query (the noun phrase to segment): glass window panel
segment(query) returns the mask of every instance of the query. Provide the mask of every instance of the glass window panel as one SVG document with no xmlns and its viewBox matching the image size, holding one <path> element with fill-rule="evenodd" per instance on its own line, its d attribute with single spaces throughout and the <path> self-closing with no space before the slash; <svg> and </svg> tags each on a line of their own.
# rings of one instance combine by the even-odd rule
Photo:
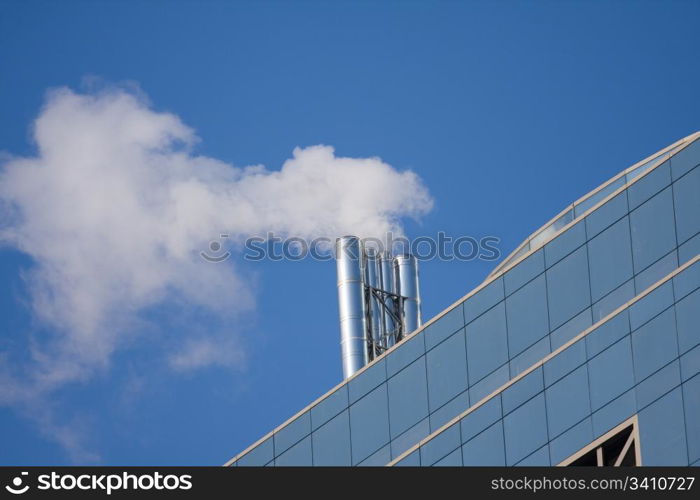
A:
<svg viewBox="0 0 700 500">
<path fill-rule="evenodd" d="M 397 374 L 389 380 L 389 400 L 390 426 L 392 437 L 398 436 L 428 415 L 428 403 L 425 358 L 422 357 Z"/>
<path fill-rule="evenodd" d="M 464 312 L 466 323 L 470 322 L 504 299 L 504 291 L 503 278 L 498 278 L 469 298 L 464 303 Z"/>
<path fill-rule="evenodd" d="M 590 267 L 590 281 L 593 302 L 598 300 L 628 280 L 633 276 L 632 257 L 628 217 L 625 217 L 588 242 L 588 251 Z"/>
<path fill-rule="evenodd" d="M 456 449 L 460 448 L 461 442 L 459 422 L 446 429 L 433 437 L 428 441 L 422 445 L 420 450 L 421 456 L 421 463 L 425 465 L 431 465 L 443 458 Z"/>
<path fill-rule="evenodd" d="M 615 191 L 626 183 L 626 177 L 622 176 L 609 184 L 575 206 L 576 217 L 578 217 L 597 204 Z"/>
<path fill-rule="evenodd" d="M 642 459 L 642 463 L 646 466 L 657 466 L 688 465 L 688 459 L 685 436 L 686 436 L 681 388 L 679 387 L 639 412 L 639 425 Z"/>
<path fill-rule="evenodd" d="M 510 368 L 511 376 L 514 377 L 521 373 L 549 354 L 551 352 L 549 339 L 548 335 L 510 361 Z"/>
<path fill-rule="evenodd" d="M 502 415 L 500 394 L 486 402 L 462 418 L 461 423 L 461 434 L 463 442 L 467 441 L 478 434 L 495 422 L 501 419 Z"/>
<path fill-rule="evenodd" d="M 695 140 L 694 142 L 675 155 L 671 157 L 671 164 L 672 176 L 674 181 L 692 169 L 700 163 L 700 140 Z"/>
<path fill-rule="evenodd" d="M 460 304 L 429 326 L 424 330 L 425 340 L 427 349 L 431 349 L 457 331 L 464 327 L 463 305 Z"/>
<path fill-rule="evenodd" d="M 375 388 L 386 381 L 386 367 L 385 358 L 381 358 L 362 372 L 350 380 L 348 384 L 350 405 Z"/>
<path fill-rule="evenodd" d="M 408 338 L 402 341 L 397 348 L 387 355 L 387 377 L 391 377 L 417 359 L 425 353 L 424 336 L 419 333 Z"/>
<path fill-rule="evenodd" d="M 592 409 L 597 410 L 616 397 L 631 388 L 634 384 L 634 375 L 630 340 L 628 336 L 613 345 L 589 361 L 588 369 L 589 373 L 590 392 Z"/>
<path fill-rule="evenodd" d="M 509 355 L 513 357 L 546 335 L 549 331 L 549 326 L 547 306 L 547 293 L 544 275 L 541 275 L 506 299 L 508 341 Z"/>
<path fill-rule="evenodd" d="M 465 466 L 505 466 L 502 422 L 499 421 L 468 441 L 462 447 L 462 461 Z"/>
<path fill-rule="evenodd" d="M 684 242 L 696 234 L 700 231 L 700 168 L 695 168 L 692 172 L 677 181 L 673 187 L 674 202 L 677 232 L 679 242 Z"/>
<path fill-rule="evenodd" d="M 635 278 L 635 284 L 637 293 L 640 293 L 666 276 L 678 267 L 677 251 L 673 250 L 673 251 L 640 273 Z"/>
<path fill-rule="evenodd" d="M 468 388 L 466 346 L 464 329 L 463 329 L 427 353 L 428 389 L 430 411 L 437 409 Z"/>
<path fill-rule="evenodd" d="M 561 325 L 590 305 L 590 294 L 588 264 L 586 248 L 582 247 L 546 271 L 549 308 L 550 326 L 555 328 Z"/>
<path fill-rule="evenodd" d="M 560 436 L 550 442 L 550 453 L 552 464 L 558 464 L 562 461 L 593 441 L 593 435 L 591 418 L 587 418 Z"/>
<path fill-rule="evenodd" d="M 397 437 L 393 438 L 391 445 L 392 456 L 397 457 L 410 448 L 429 435 L 430 432 L 429 427 L 429 420 L 426 418 Z"/>
<path fill-rule="evenodd" d="M 505 283 L 505 289 L 506 295 L 509 295 L 536 276 L 544 271 L 544 260 L 543 251 L 539 250 L 526 258 L 513 268 L 506 273 L 504 277 Z"/>
<path fill-rule="evenodd" d="M 461 449 L 458 448 L 448 455 L 433 465 L 436 466 L 463 466 L 462 458 L 462 454 Z"/>
<path fill-rule="evenodd" d="M 663 313 L 632 333 L 632 342 L 635 377 L 638 382 L 642 380 L 677 357 L 678 353 L 677 344 L 673 334 L 676 330 L 674 309 L 670 308 Z"/>
<path fill-rule="evenodd" d="M 672 250 L 676 245 L 676 239 L 674 223 L 673 202 L 670 186 L 630 213 L 630 218 L 633 258 L 635 272 L 639 272 Z"/>
<path fill-rule="evenodd" d="M 593 415 L 593 427 L 595 436 L 601 436 L 636 413 L 636 402 L 634 389 L 626 392 L 597 411 Z"/>
<path fill-rule="evenodd" d="M 507 414 L 540 392 L 544 389 L 542 369 L 540 367 L 527 375 L 506 389 L 502 393 L 502 401 L 503 413 Z"/>
<path fill-rule="evenodd" d="M 551 241 L 544 247 L 546 266 L 550 267 L 577 248 L 586 243 L 585 223 L 581 222 L 576 224 Z"/>
<path fill-rule="evenodd" d="M 692 292 L 700 286 L 700 261 L 697 261 L 672 278 L 675 300 L 679 300 Z"/>
<path fill-rule="evenodd" d="M 634 280 L 630 280 L 614 290 L 594 304 L 592 307 L 593 318 L 594 322 L 598 322 L 614 311 L 623 304 L 625 304 L 635 297 L 635 291 Z"/>
<path fill-rule="evenodd" d="M 275 453 L 278 455 L 286 450 L 306 436 L 311 433 L 311 424 L 309 412 L 306 412 L 289 424 L 275 433 L 274 438 Z"/>
<path fill-rule="evenodd" d="M 348 410 L 347 409 L 313 432 L 312 443 L 314 465 L 333 466 L 351 466 L 350 426 Z"/>
<path fill-rule="evenodd" d="M 632 210 L 646 201 L 671 183 L 670 166 L 670 162 L 667 161 L 658 166 L 643 177 L 638 180 L 628 188 L 628 199 L 630 210 Z"/>
<path fill-rule="evenodd" d="M 628 213 L 627 195 L 626 191 L 623 191 L 590 214 L 586 218 L 586 224 L 587 236 L 590 239 L 608 227 Z"/>
<path fill-rule="evenodd" d="M 654 166 L 669 157 L 669 153 L 668 152 L 657 156 L 647 161 L 626 174 L 626 179 L 628 183 L 640 176 L 651 169 Z"/>
<path fill-rule="evenodd" d="M 504 302 L 502 302 L 466 326 L 468 366 L 469 379 L 472 384 L 482 378 L 507 361 L 508 357 L 506 322 Z"/>
<path fill-rule="evenodd" d="M 275 465 L 280 466 L 312 466 L 312 460 L 311 437 L 307 435 L 307 437 L 290 448 L 275 459 Z"/>
<path fill-rule="evenodd" d="M 430 414 L 430 431 L 433 432 L 469 408 L 469 396 L 468 391 L 464 391 L 439 409 Z"/>
<path fill-rule="evenodd" d="M 630 332 L 628 316 L 628 310 L 624 310 L 619 313 L 595 329 L 585 336 L 586 345 L 588 356 L 592 358 L 599 353 L 625 336 Z"/>
<path fill-rule="evenodd" d="M 478 402 L 506 383 L 509 379 L 509 364 L 504 364 L 504 365 L 485 377 L 480 381 L 470 387 L 470 399 L 472 404 Z"/>
<path fill-rule="evenodd" d="M 589 397 L 587 366 L 583 365 L 547 389 L 546 396 L 549 434 L 550 438 L 557 436 L 587 416 L 591 413 Z"/>
<path fill-rule="evenodd" d="M 700 459 L 700 377 L 695 377 L 683 384 L 683 398 L 685 414 L 685 418 L 689 459 L 692 462 Z"/>
<path fill-rule="evenodd" d="M 313 407 L 310 412 L 311 416 L 312 427 L 314 430 L 327 422 L 332 418 L 348 407 L 348 391 L 347 384 L 340 386 L 340 387 Z"/>
<path fill-rule="evenodd" d="M 386 384 L 383 384 L 358 401 L 350 407 L 350 418 L 352 453 L 352 460 L 353 464 L 359 463 L 381 447 L 389 442 L 389 425 Z"/>
<path fill-rule="evenodd" d="M 681 377 L 684 382 L 700 372 L 700 344 L 680 357 L 681 371 Z"/>
<path fill-rule="evenodd" d="M 543 445 L 548 441 L 547 434 L 545 403 L 544 395 L 540 394 L 515 410 L 515 411 L 503 418 L 504 426 L 506 450 L 507 465 L 513 465 Z"/>
<path fill-rule="evenodd" d="M 391 461 L 391 456 L 390 445 L 386 445 L 359 464 L 361 466 L 383 466 L 387 464 Z"/>
<path fill-rule="evenodd" d="M 658 371 L 637 385 L 635 389 L 638 409 L 642 409 L 681 383 L 680 374 L 680 362 L 677 360 L 662 368 Z"/>
<path fill-rule="evenodd" d="M 400 461 L 393 465 L 397 466 L 420 466 L 420 459 L 419 452 L 420 451 L 416 450 L 405 457 Z"/>
<path fill-rule="evenodd" d="M 674 302 L 673 290 L 671 281 L 668 281 L 660 286 L 631 305 L 629 309 L 631 330 L 635 330 L 655 316 L 672 305 Z"/>
<path fill-rule="evenodd" d="M 585 338 L 583 338 L 549 360 L 544 365 L 544 378 L 546 387 L 551 385 L 581 365 L 586 362 L 586 351 Z"/>
<path fill-rule="evenodd" d="M 678 247 L 678 251 L 679 261 L 679 266 L 684 264 L 699 254 L 700 254 L 700 234 L 698 234 L 692 238 Z"/>
<path fill-rule="evenodd" d="M 260 444 L 238 459 L 237 462 L 239 466 L 262 466 L 273 460 L 274 456 L 273 449 L 273 440 L 271 436 Z"/>
<path fill-rule="evenodd" d="M 591 309 L 588 308 L 552 332 L 550 336 L 551 340 L 551 349 L 554 351 L 583 331 L 592 325 Z"/>
<path fill-rule="evenodd" d="M 515 465 L 522 466 L 550 466 L 549 446 L 544 446 L 538 450 L 534 452 L 524 459 Z"/>
</svg>

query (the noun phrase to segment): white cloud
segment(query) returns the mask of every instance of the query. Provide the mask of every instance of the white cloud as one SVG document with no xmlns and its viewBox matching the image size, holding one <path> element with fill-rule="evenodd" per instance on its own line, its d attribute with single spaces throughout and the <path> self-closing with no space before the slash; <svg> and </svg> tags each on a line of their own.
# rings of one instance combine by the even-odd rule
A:
<svg viewBox="0 0 700 500">
<path fill-rule="evenodd" d="M 255 307 L 251 285 L 231 259 L 222 265 L 207 264 L 197 254 L 222 231 L 238 242 L 253 234 L 277 233 L 311 238 L 349 233 L 377 237 L 388 231 L 401 232 L 400 218 L 419 215 L 431 210 L 431 198 L 419 178 L 411 171 L 399 171 L 377 158 L 341 158 L 328 146 L 298 147 L 278 171 L 258 166 L 240 168 L 192 152 L 198 137 L 176 115 L 154 111 L 141 97 L 121 89 L 83 95 L 64 88 L 51 92 L 32 129 L 37 149 L 36 157 L 4 159 L 0 175 L 1 241 L 31 256 L 35 265 L 25 273 L 33 311 L 44 329 L 30 340 L 30 360 L 15 369 L 33 393 L 49 391 L 68 382 L 89 378 L 97 370 L 106 369 L 116 349 L 135 341 L 134 333 L 142 329 L 142 310 L 171 300 L 221 316 L 240 314 Z M 238 365 L 244 358 L 243 352 L 232 331 L 223 348 L 217 349 L 221 336 L 182 339 L 182 351 L 163 353 L 173 369 L 186 370 L 211 365 Z M 18 391 L 9 387 L 7 372 L 0 379 L 0 400 L 16 400 Z"/>
</svg>

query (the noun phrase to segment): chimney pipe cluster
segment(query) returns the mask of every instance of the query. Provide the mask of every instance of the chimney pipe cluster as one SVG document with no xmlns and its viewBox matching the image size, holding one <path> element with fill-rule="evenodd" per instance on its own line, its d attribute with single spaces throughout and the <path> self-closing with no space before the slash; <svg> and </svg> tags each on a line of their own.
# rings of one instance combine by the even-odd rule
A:
<svg viewBox="0 0 700 500">
<path fill-rule="evenodd" d="M 378 253 L 375 248 L 366 248 L 357 236 L 344 236 L 336 240 L 336 252 L 342 361 L 344 378 L 349 377 L 421 325 L 421 311 L 417 259 L 411 255 L 392 256 L 390 252 Z"/>
</svg>

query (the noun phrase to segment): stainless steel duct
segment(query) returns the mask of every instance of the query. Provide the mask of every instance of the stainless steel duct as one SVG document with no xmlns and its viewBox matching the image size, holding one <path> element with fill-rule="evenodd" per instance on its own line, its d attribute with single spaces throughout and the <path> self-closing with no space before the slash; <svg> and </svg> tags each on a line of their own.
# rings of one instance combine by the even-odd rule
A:
<svg viewBox="0 0 700 500">
<path fill-rule="evenodd" d="M 367 330 L 366 321 L 364 280 L 363 279 L 363 251 L 362 244 L 359 238 L 355 236 L 344 236 L 336 240 L 337 279 L 339 306 L 342 362 L 344 378 L 348 378 L 369 362 L 366 334 Z"/>
<path fill-rule="evenodd" d="M 390 253 L 385 251 L 380 256 L 381 284 L 382 290 L 391 294 L 397 294 L 394 266 L 393 262 L 393 258 Z M 383 318 L 385 339 L 384 346 L 388 348 L 394 344 L 394 335 L 397 326 L 391 315 L 382 307 L 382 314 Z M 392 311 L 398 312 L 396 307 L 394 298 L 387 296 L 385 299 L 385 304 Z"/>
<path fill-rule="evenodd" d="M 395 257 L 394 262 L 396 273 L 398 295 L 402 296 L 402 309 L 401 314 L 403 321 L 403 336 L 407 335 L 419 328 L 422 324 L 418 269 L 416 258 L 412 255 L 403 255 Z"/>
<path fill-rule="evenodd" d="M 371 333 L 371 337 L 374 341 L 374 348 L 371 353 L 373 357 L 380 355 L 380 347 L 382 344 L 383 328 L 382 307 L 381 302 L 371 290 L 377 290 L 381 289 L 381 273 L 379 265 L 379 257 L 375 248 L 365 248 L 365 271 L 366 283 L 370 288 L 367 294 L 369 305 L 369 330 Z"/>
</svg>

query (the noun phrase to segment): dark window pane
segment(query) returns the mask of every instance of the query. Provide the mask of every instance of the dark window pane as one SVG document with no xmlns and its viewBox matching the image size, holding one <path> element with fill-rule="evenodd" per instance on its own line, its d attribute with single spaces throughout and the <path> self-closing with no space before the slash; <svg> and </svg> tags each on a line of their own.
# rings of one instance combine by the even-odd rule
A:
<svg viewBox="0 0 700 500">
<path fill-rule="evenodd" d="M 306 436 L 311 432 L 311 425 L 309 412 L 306 412 L 283 428 L 278 431 L 274 434 L 275 452 L 278 455 L 286 450 Z"/>
<path fill-rule="evenodd" d="M 480 433 L 496 421 L 500 420 L 502 416 L 500 395 L 497 395 L 466 415 L 461 421 L 461 432 L 462 440 L 465 442 Z"/>
<path fill-rule="evenodd" d="M 673 334 L 676 330 L 674 309 L 670 308 L 663 313 L 632 333 L 632 343 L 635 377 L 637 382 L 642 380 L 678 356 L 677 344 Z"/>
<path fill-rule="evenodd" d="M 585 243 L 586 241 L 585 222 L 579 222 L 550 242 L 545 247 L 545 259 L 547 268 L 551 266 Z"/>
<path fill-rule="evenodd" d="M 590 305 L 590 294 L 588 265 L 586 248 L 582 247 L 561 261 L 546 272 L 550 322 L 551 328 L 556 328 L 570 319 Z"/>
<path fill-rule="evenodd" d="M 438 344 L 463 327 L 465 323 L 464 324 L 463 306 L 460 304 L 429 326 L 424 331 L 426 348 L 431 349 Z"/>
<path fill-rule="evenodd" d="M 527 375 L 506 389 L 502 393 L 502 399 L 503 413 L 507 414 L 540 392 L 544 389 L 542 368 L 538 368 Z"/>
<path fill-rule="evenodd" d="M 638 409 L 642 409 L 681 383 L 680 370 L 680 362 L 676 360 L 661 369 L 637 385 L 635 389 Z"/>
<path fill-rule="evenodd" d="M 506 273 L 504 277 L 505 283 L 505 294 L 509 295 L 536 276 L 544 271 L 544 257 L 543 250 L 539 250 L 526 258 L 513 268 Z"/>
<path fill-rule="evenodd" d="M 672 250 L 676 245 L 676 239 L 674 223 L 673 202 L 670 186 L 630 213 L 632 247 L 635 272 L 639 272 Z"/>
<path fill-rule="evenodd" d="M 673 187 L 676 224 L 679 242 L 683 242 L 696 234 L 700 231 L 700 168 L 695 168 L 692 172 L 677 181 Z"/>
<path fill-rule="evenodd" d="M 675 306 L 677 322 L 678 342 L 681 354 L 700 344 L 700 290 L 698 290 L 679 301 Z"/>
<path fill-rule="evenodd" d="M 544 365 L 544 377 L 546 387 L 551 385 L 581 365 L 586 362 L 586 353 L 585 338 L 582 338 L 549 360 Z"/>
<path fill-rule="evenodd" d="M 280 466 L 312 466 L 312 458 L 311 439 L 309 435 L 307 437 L 280 455 L 275 460 L 275 465 Z"/>
<path fill-rule="evenodd" d="M 334 392 L 325 398 L 312 408 L 310 412 L 311 416 L 312 428 L 315 429 L 326 423 L 332 418 L 348 407 L 348 391 L 347 384 L 341 386 Z"/>
<path fill-rule="evenodd" d="M 548 441 L 547 435 L 545 403 L 544 395 L 540 394 L 526 403 L 504 418 L 504 426 L 506 450 L 506 465 L 513 465 L 543 445 Z"/>
<path fill-rule="evenodd" d="M 350 429 L 348 411 L 346 410 L 312 433 L 312 441 L 314 465 L 337 466 L 347 466 L 351 465 L 350 442 Z"/>
<path fill-rule="evenodd" d="M 348 384 L 349 392 L 349 403 L 353 403 L 375 388 L 386 381 L 386 371 L 385 358 L 382 358 L 350 380 Z"/>
<path fill-rule="evenodd" d="M 636 413 L 636 402 L 634 390 L 633 389 L 626 392 L 604 406 L 593 414 L 593 427 L 595 436 L 601 436 L 618 425 L 628 418 Z"/>
<path fill-rule="evenodd" d="M 508 339 L 508 345 L 510 357 L 515 356 L 547 334 L 549 330 L 546 283 L 543 275 L 541 275 L 506 299 Z"/>
<path fill-rule="evenodd" d="M 507 361 L 508 357 L 505 309 L 504 304 L 500 303 L 466 327 L 468 366 L 470 384 L 476 382 Z"/>
<path fill-rule="evenodd" d="M 391 377 L 405 367 L 417 359 L 425 354 L 424 336 L 421 332 L 404 340 L 391 352 L 387 356 L 387 377 Z"/>
<path fill-rule="evenodd" d="M 590 265 L 592 300 L 595 302 L 631 278 L 633 274 L 631 245 L 628 219 L 625 217 L 588 242 L 588 248 Z"/>
<path fill-rule="evenodd" d="M 466 323 L 470 322 L 502 300 L 504 296 L 503 278 L 498 278 L 490 283 L 478 292 L 469 298 L 464 303 L 464 312 Z"/>
<path fill-rule="evenodd" d="M 684 413 L 681 388 L 677 388 L 652 404 L 639 413 L 639 425 L 642 459 L 642 463 L 647 466 L 662 465 L 666 466 L 679 465 L 689 465 L 685 438 L 686 434 L 685 430 Z"/>
<path fill-rule="evenodd" d="M 550 438 L 557 436 L 590 414 L 588 379 L 587 367 L 583 365 L 547 389 L 546 394 L 549 434 Z"/>
<path fill-rule="evenodd" d="M 590 360 L 588 365 L 589 373 L 590 392 L 592 409 L 596 410 L 611 401 L 616 397 L 626 391 L 634 385 L 634 378 L 631 345 L 629 335 Z"/>
<path fill-rule="evenodd" d="M 628 310 L 624 310 L 619 313 L 589 333 L 585 338 L 587 346 L 587 352 L 589 357 L 593 357 L 625 336 L 630 332 L 629 325 L 628 314 Z"/>
<path fill-rule="evenodd" d="M 499 421 L 470 440 L 462 446 L 462 458 L 464 466 L 501 466 L 505 465 L 502 423 Z"/>
<path fill-rule="evenodd" d="M 431 465 L 437 462 L 452 452 L 460 447 L 461 443 L 459 422 L 436 435 L 421 446 L 421 463 L 424 465 Z"/>
<path fill-rule="evenodd" d="M 469 408 L 469 396 L 468 391 L 464 391 L 439 409 L 431 413 L 430 418 L 430 431 L 433 432 L 448 422 L 453 418 L 465 411 Z"/>
<path fill-rule="evenodd" d="M 558 464 L 571 455 L 588 444 L 593 440 L 593 436 L 591 419 L 587 418 L 560 436 L 550 442 L 550 453 L 552 464 Z"/>
<path fill-rule="evenodd" d="M 430 407 L 431 411 L 438 408 L 468 388 L 467 373 L 467 360 L 464 329 L 463 329 L 427 353 L 428 389 Z"/>
<path fill-rule="evenodd" d="M 389 380 L 389 401 L 390 425 L 392 437 L 397 436 L 428 415 L 427 383 L 426 376 L 425 357 L 418 360 L 400 372 Z"/>
<path fill-rule="evenodd" d="M 389 442 L 389 425 L 386 383 L 379 387 L 365 396 L 350 407 L 350 420 L 352 451 L 352 460 L 353 464 L 359 463 L 373 453 L 379 448 Z"/>
</svg>

